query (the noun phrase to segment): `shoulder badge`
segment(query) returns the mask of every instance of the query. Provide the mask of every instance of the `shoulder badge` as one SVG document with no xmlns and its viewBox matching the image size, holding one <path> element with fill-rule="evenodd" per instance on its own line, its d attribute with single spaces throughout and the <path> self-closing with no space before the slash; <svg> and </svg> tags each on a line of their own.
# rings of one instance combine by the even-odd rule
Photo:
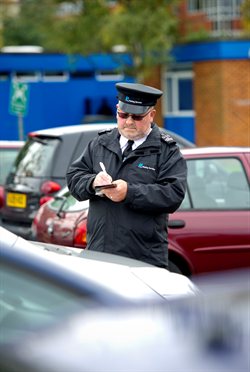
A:
<svg viewBox="0 0 250 372">
<path fill-rule="evenodd" d="M 112 130 L 112 128 L 107 128 L 109 129 L 104 129 L 98 132 L 99 136 L 100 135 L 111 132 Z"/>
<path fill-rule="evenodd" d="M 169 144 L 173 143 L 177 143 L 176 142 L 170 135 L 165 133 L 161 133 L 161 139 L 165 142 L 169 143 Z"/>
</svg>

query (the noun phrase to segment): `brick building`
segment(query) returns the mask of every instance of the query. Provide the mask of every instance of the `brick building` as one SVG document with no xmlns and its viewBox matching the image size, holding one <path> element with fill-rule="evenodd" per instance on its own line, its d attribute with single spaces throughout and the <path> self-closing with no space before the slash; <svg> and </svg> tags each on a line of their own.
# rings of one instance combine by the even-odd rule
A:
<svg viewBox="0 0 250 372">
<path fill-rule="evenodd" d="M 177 46 L 173 50 L 175 61 L 165 72 L 163 76 L 163 83 L 165 95 L 164 110 L 164 127 L 178 132 L 201 146 L 210 145 L 237 145 L 250 146 L 250 40 L 236 40 L 234 41 L 213 41 L 205 43 L 193 43 Z"/>
<path fill-rule="evenodd" d="M 185 41 L 185 36 L 198 34 L 205 31 L 207 35 L 206 41 L 193 42 L 184 42 L 174 47 L 172 51 L 173 61 L 167 65 L 162 74 L 162 81 L 161 85 L 164 91 L 163 111 L 164 127 L 177 132 L 201 146 L 212 145 L 237 145 L 250 146 L 250 40 L 243 37 L 242 23 L 240 11 L 242 0 L 220 1 L 198 1 L 190 0 L 183 2 L 180 8 L 180 32 Z"/>
<path fill-rule="evenodd" d="M 194 94 L 196 117 L 196 132 L 197 144 L 202 146 L 207 145 L 236 145 L 250 146 L 250 60 L 219 60 L 203 62 L 198 62 L 194 64 L 195 83 L 194 86 Z"/>
</svg>

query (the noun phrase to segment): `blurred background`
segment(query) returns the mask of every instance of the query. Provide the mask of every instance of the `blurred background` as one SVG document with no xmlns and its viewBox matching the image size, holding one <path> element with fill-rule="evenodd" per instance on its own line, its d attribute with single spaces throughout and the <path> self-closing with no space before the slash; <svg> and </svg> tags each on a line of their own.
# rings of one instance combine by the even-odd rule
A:
<svg viewBox="0 0 250 372">
<path fill-rule="evenodd" d="M 73 1 L 47 0 L 40 2 L 33 0 L 0 0 L 0 123 L 1 127 L 0 140 L 10 140 L 25 139 L 30 131 L 58 126 L 100 121 L 114 121 L 116 100 L 115 83 L 121 81 L 131 82 L 136 81 L 157 87 L 165 92 L 159 105 L 156 121 L 160 126 L 177 133 L 199 146 L 210 145 L 222 145 L 249 146 L 250 88 L 250 0 L 242 0 L 77 0 Z"/>
</svg>

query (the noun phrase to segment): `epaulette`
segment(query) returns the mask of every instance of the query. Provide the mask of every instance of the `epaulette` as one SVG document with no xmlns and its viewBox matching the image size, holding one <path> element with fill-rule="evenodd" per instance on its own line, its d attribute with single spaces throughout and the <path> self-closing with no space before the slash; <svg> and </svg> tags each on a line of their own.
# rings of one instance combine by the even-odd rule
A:
<svg viewBox="0 0 250 372">
<path fill-rule="evenodd" d="M 168 144 L 172 143 L 176 143 L 176 142 L 169 134 L 165 133 L 161 133 L 161 139 L 165 142 L 170 143 Z"/>
<path fill-rule="evenodd" d="M 108 129 L 104 129 L 98 132 L 99 135 L 101 135 L 112 131 L 112 128 L 106 128 Z"/>
</svg>

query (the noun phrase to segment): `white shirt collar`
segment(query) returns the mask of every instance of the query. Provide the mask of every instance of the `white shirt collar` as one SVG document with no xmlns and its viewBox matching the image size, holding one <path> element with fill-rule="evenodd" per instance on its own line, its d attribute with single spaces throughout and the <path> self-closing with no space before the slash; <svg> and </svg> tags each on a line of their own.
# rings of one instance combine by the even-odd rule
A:
<svg viewBox="0 0 250 372">
<path fill-rule="evenodd" d="M 134 143 L 132 147 L 132 150 L 134 150 L 146 140 L 148 135 L 149 135 L 152 129 L 151 127 L 147 135 L 142 138 L 138 139 L 139 140 L 134 140 Z M 120 139 L 120 143 L 121 151 L 123 152 L 127 145 L 128 139 L 121 134 Z"/>
</svg>

